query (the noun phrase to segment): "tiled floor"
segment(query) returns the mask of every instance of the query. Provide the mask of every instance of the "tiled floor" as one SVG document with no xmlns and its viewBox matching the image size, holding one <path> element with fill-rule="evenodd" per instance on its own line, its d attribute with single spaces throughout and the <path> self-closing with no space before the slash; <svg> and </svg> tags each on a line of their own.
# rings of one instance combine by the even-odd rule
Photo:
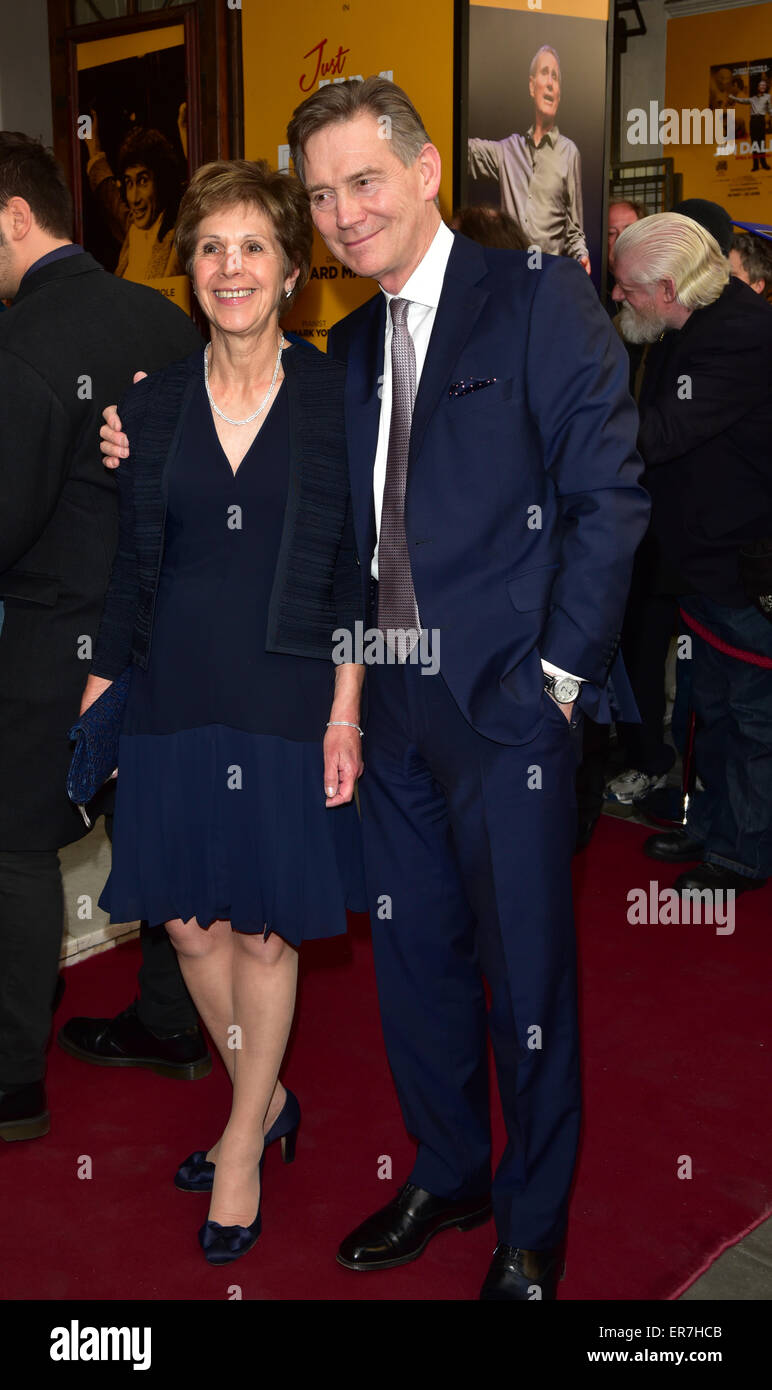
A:
<svg viewBox="0 0 772 1390">
<path fill-rule="evenodd" d="M 109 949 L 120 940 L 137 933 L 138 923 L 112 925 L 98 906 L 98 900 L 109 872 L 110 848 L 104 829 L 104 821 L 100 819 L 90 835 L 61 852 L 64 885 L 66 922 L 62 961 L 69 966 L 99 951 Z M 738 1244 L 727 1251 L 681 1296 L 684 1301 L 772 1301 L 772 1217 Z"/>
</svg>

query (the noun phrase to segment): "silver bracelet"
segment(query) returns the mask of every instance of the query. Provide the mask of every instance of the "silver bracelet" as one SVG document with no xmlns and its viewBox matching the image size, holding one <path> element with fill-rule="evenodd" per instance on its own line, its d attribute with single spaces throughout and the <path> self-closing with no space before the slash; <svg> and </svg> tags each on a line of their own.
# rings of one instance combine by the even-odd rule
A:
<svg viewBox="0 0 772 1390">
<path fill-rule="evenodd" d="M 326 727 L 337 726 L 347 727 L 355 729 L 359 732 L 361 738 L 363 735 L 363 730 L 358 724 L 347 721 L 328 721 Z"/>
</svg>

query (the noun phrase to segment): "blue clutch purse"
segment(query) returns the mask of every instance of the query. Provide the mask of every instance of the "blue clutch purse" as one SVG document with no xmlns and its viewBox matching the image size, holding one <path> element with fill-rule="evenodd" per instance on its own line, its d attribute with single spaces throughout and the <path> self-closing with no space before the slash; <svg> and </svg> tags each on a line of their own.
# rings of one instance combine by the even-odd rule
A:
<svg viewBox="0 0 772 1390">
<path fill-rule="evenodd" d="M 129 665 L 110 686 L 80 717 L 78 721 L 69 731 L 69 738 L 77 742 L 67 777 L 66 787 L 70 800 L 77 805 L 88 828 L 92 826 L 85 807 L 118 766 L 118 745 L 130 684 L 131 669 Z"/>
</svg>

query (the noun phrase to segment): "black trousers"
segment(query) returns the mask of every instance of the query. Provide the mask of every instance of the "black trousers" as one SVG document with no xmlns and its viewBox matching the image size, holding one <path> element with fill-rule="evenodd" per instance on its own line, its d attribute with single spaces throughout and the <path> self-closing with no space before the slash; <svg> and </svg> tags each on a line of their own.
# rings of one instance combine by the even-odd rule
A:
<svg viewBox="0 0 772 1390">
<path fill-rule="evenodd" d="M 674 764 L 676 754 L 664 739 L 665 689 L 665 668 L 669 644 L 676 625 L 676 599 L 672 596 L 647 592 L 644 585 L 633 585 L 623 626 L 621 644 L 622 654 L 641 718 L 641 724 L 617 723 L 617 732 L 624 749 L 627 765 L 654 777 L 668 773 Z"/>
<path fill-rule="evenodd" d="M 44 1080 L 46 1065 L 45 1056 L 52 1023 L 52 1007 L 59 969 L 64 917 L 63 891 L 59 859 L 57 851 L 0 851 L 0 1090 Z M 198 1018 L 180 971 L 176 953 L 163 925 L 151 928 L 144 922 L 141 927 L 142 962 L 138 977 L 140 994 L 137 1009 L 142 1024 L 162 1036 L 195 1026 Z"/>
<path fill-rule="evenodd" d="M 138 975 L 139 993 L 137 1013 L 142 1024 L 156 1034 L 163 1036 L 194 1027 L 198 1024 L 197 1014 L 181 973 L 176 952 L 163 925 L 151 927 L 144 921 L 140 929 L 142 961 Z"/>
<path fill-rule="evenodd" d="M 45 1052 L 51 1028 L 52 1008 L 58 973 L 63 927 L 63 892 L 57 851 L 0 851 L 0 1089 L 41 1081 L 45 1073 Z"/>
</svg>

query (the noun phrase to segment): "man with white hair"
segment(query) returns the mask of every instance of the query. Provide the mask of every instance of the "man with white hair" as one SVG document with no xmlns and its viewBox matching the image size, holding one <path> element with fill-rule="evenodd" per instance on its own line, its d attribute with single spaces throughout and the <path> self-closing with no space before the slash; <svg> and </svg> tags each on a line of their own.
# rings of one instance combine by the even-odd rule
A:
<svg viewBox="0 0 772 1390">
<path fill-rule="evenodd" d="M 468 143 L 469 170 L 472 178 L 490 178 L 498 181 L 502 209 L 511 215 L 524 230 L 531 243 L 551 254 L 566 255 L 578 260 L 589 274 L 590 264 L 583 225 L 580 155 L 576 145 L 558 130 L 556 120 L 562 85 L 560 62 L 556 49 L 544 44 L 535 54 L 530 66 L 529 89 L 534 111 L 534 121 L 524 136 L 514 133 L 502 140 L 470 139 Z"/>
<path fill-rule="evenodd" d="M 772 627 L 749 577 L 748 555 L 772 537 L 772 466 L 768 447 L 772 423 L 772 317 L 759 295 L 729 272 L 729 265 L 712 235 L 690 218 L 664 212 L 625 229 L 616 242 L 614 298 L 621 303 L 620 328 L 629 341 L 652 343 L 639 402 L 641 421 L 638 444 L 646 466 L 644 482 L 653 499 L 649 542 L 656 548 L 661 590 L 677 594 L 683 631 L 691 637 L 692 704 L 698 716 L 697 761 L 706 790 L 691 803 L 685 829 L 651 836 L 644 848 L 650 857 L 667 862 L 699 862 L 675 881 L 675 888 L 741 892 L 761 887 L 772 872 Z"/>
</svg>

